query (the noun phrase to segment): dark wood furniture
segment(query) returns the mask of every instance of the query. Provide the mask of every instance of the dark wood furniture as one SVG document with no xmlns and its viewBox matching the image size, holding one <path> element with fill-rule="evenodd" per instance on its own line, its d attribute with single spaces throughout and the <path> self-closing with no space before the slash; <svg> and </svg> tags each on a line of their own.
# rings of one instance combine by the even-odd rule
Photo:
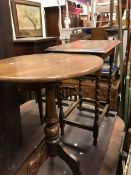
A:
<svg viewBox="0 0 131 175">
<path fill-rule="evenodd" d="M 110 106 L 110 110 L 117 111 L 118 111 L 119 101 L 120 84 L 120 79 L 119 81 L 118 75 L 119 69 L 117 65 L 118 61 L 117 59 L 118 55 L 118 49 L 119 48 L 115 49 L 114 61 L 113 63 L 115 70 L 113 73 L 114 75 L 113 74 L 113 79 L 111 89 L 111 93 Z M 92 28 L 91 31 L 91 40 L 106 40 L 108 39 L 108 35 L 112 36 L 113 37 L 109 31 L 113 30 L 113 27 L 112 29 L 110 28 L 99 27 L 95 28 Z M 101 96 L 100 99 L 101 101 L 105 101 L 105 100 L 107 93 L 107 87 L 106 83 L 103 82 L 103 84 L 101 81 L 100 88 L 101 86 L 100 91 Z M 87 96 L 89 98 L 94 99 L 94 94 L 93 94 L 89 92 L 93 92 L 94 86 L 94 85 L 93 81 L 89 81 L 88 83 L 87 81 L 87 91 L 88 91 L 85 96 Z M 102 78 L 106 78 L 107 76 L 104 77 L 104 73 L 102 71 Z M 104 64 L 107 66 L 107 63 Z"/>
<path fill-rule="evenodd" d="M 8 82 L 18 84 L 24 83 L 35 84 L 45 84 L 46 90 L 46 110 L 45 119 L 46 125 L 45 129 L 46 141 L 48 152 L 48 154 L 46 158 L 51 157 L 55 157 L 58 155 L 67 163 L 73 172 L 74 175 L 80 174 L 78 160 L 73 156 L 67 153 L 62 144 L 59 140 L 59 122 L 56 110 L 55 97 L 55 89 L 57 82 L 66 79 L 73 78 L 86 75 L 94 72 L 100 69 L 103 63 L 102 59 L 96 56 L 91 56 L 76 54 L 78 55 L 70 54 L 37 54 L 39 55 L 33 54 L 35 55 L 30 55 L 11 58 L 4 60 L 0 60 L 0 82 Z M 36 164 L 34 167 L 34 163 L 30 166 L 28 174 L 30 174 L 34 171 L 38 172 L 39 164 L 36 159 Z M 95 123 L 95 127 L 98 128 L 98 115 Z M 98 111 L 97 107 L 95 111 Z M 59 69 L 57 68 L 59 64 Z"/>
<path fill-rule="evenodd" d="M 119 79 L 117 80 L 113 80 L 112 82 L 111 91 L 110 106 L 110 110 L 114 111 L 118 111 L 119 103 L 119 99 L 120 85 L 120 81 Z M 95 99 L 95 80 L 90 80 L 92 79 L 88 80 L 86 79 L 82 81 L 82 94 L 84 98 Z M 67 93 L 69 94 L 70 88 L 71 86 L 71 89 L 72 93 L 71 93 L 73 96 L 79 94 L 79 80 L 73 79 L 69 79 L 71 80 L 64 80 L 62 83 L 62 87 L 66 87 L 64 88 L 67 89 Z M 101 82 L 100 85 L 100 95 L 99 97 L 100 101 L 106 101 L 107 95 L 107 90 L 108 86 L 106 82 Z M 64 91 L 63 94 L 66 94 Z"/>
<path fill-rule="evenodd" d="M 100 84 L 99 86 L 100 78 L 100 73 L 97 73 L 94 77 L 93 75 L 93 80 L 94 78 L 96 79 L 95 86 L 95 100 L 84 98 L 83 99 L 82 84 L 82 79 L 84 78 L 85 79 L 91 78 L 92 80 L 92 75 L 91 77 L 81 77 L 79 80 L 79 85 L 78 83 L 79 89 L 79 105 L 78 107 L 80 111 L 91 111 L 91 110 L 87 108 L 87 104 L 85 108 L 84 102 L 92 104 L 95 104 L 95 110 L 96 112 L 96 108 L 101 107 L 103 108 L 99 110 L 95 113 L 96 119 L 99 115 L 100 119 L 99 122 L 99 126 L 100 126 L 105 116 L 108 116 L 109 112 L 111 92 L 112 80 L 112 72 L 114 56 L 114 51 L 116 46 L 119 45 L 120 41 L 116 40 L 79 40 L 77 41 L 76 41 L 53 47 L 47 49 L 48 52 L 61 53 L 77 53 L 86 54 L 88 53 L 100 56 L 104 61 L 109 55 L 109 60 L 110 66 L 108 78 L 107 82 L 108 88 L 107 86 L 107 91 L 106 100 L 104 101 L 100 101 L 101 106 L 98 103 L 97 105 L 98 98 L 99 100 Z M 77 102 L 70 106 L 68 111 L 64 115 L 63 112 L 63 108 L 61 107 L 60 119 L 61 129 L 61 135 L 64 135 L 64 130 L 65 124 L 74 126 L 80 128 L 86 129 L 90 131 L 92 131 L 92 128 L 90 128 L 90 123 L 88 127 L 85 127 L 85 124 L 83 123 L 80 124 L 79 122 L 70 120 L 71 119 L 67 119 L 68 116 L 74 107 L 75 106 L 77 105 Z M 94 139 L 93 144 L 95 145 L 97 144 L 98 130 L 99 132 L 98 128 L 97 131 L 93 132 Z M 61 105 L 58 106 L 62 106 L 62 102 Z"/>
<path fill-rule="evenodd" d="M 77 41 L 73 41 L 75 42 L 68 43 L 61 45 L 55 46 L 47 49 L 46 51 L 50 52 L 65 53 L 76 53 L 87 54 L 91 54 L 99 56 L 105 60 L 109 55 L 109 61 L 110 65 L 108 81 L 108 92 L 107 99 L 106 101 L 108 106 L 110 103 L 110 94 L 112 79 L 112 71 L 114 56 L 114 51 L 116 47 L 117 46 L 121 43 L 120 42 L 119 40 L 79 40 Z"/>
<path fill-rule="evenodd" d="M 57 38 L 55 37 L 45 37 L 47 38 L 39 37 L 32 37 L 30 38 L 18 38 L 14 40 L 13 41 L 14 51 L 14 55 L 17 56 L 30 54 L 39 53 L 43 53 L 46 48 L 56 45 Z"/>
<path fill-rule="evenodd" d="M 96 28 L 92 28 L 91 31 L 91 40 L 107 40 L 108 39 L 108 35 L 106 31 L 106 28 L 98 27 Z"/>
</svg>

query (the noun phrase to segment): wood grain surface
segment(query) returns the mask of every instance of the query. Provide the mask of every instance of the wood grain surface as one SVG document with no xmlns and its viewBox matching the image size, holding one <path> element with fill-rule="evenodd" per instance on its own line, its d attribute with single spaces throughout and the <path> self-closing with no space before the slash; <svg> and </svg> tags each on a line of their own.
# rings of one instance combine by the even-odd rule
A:
<svg viewBox="0 0 131 175">
<path fill-rule="evenodd" d="M 86 53 L 102 53 L 106 54 L 107 53 L 121 43 L 120 42 L 119 40 L 79 40 L 77 41 L 73 41 L 75 42 L 68 43 L 61 45 L 51 47 L 47 49 L 47 51 L 56 52 L 70 52 L 83 53 L 81 52 Z"/>
<path fill-rule="evenodd" d="M 71 54 L 50 53 L 52 54 L 39 54 L 27 55 L 16 57 L 10 58 L 3 60 L 0 61 L 0 81 L 6 81 L 20 83 L 37 83 L 52 82 L 59 81 L 65 79 L 77 77 L 89 74 L 90 73 L 94 72 L 100 69 L 103 63 L 103 61 L 100 57 L 91 55 Z"/>
</svg>

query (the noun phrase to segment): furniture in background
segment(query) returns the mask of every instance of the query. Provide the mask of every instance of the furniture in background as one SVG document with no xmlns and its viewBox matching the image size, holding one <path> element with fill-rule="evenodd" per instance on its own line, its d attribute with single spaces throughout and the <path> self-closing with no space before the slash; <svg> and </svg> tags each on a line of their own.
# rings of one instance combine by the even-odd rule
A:
<svg viewBox="0 0 131 175">
<path fill-rule="evenodd" d="M 13 40 L 14 51 L 14 55 L 17 56 L 30 54 L 39 53 L 44 53 L 44 50 L 49 47 L 56 45 L 57 38 L 55 37 L 45 37 L 47 38 L 39 37 L 31 37 L 29 38 L 18 38 Z"/>
<path fill-rule="evenodd" d="M 106 78 L 108 81 L 109 88 L 108 90 L 110 94 L 111 83 L 112 81 L 112 76 L 113 72 L 112 71 L 113 67 L 114 53 L 115 48 L 120 44 L 120 41 L 118 40 L 85 40 L 80 40 L 76 41 L 62 45 L 51 47 L 45 50 L 48 52 L 67 53 L 75 53 L 90 54 L 97 55 L 103 58 L 104 61 L 109 55 L 109 71 L 108 78 Z M 108 96 L 108 100 L 110 100 L 109 98 L 109 94 Z"/>
<path fill-rule="evenodd" d="M 82 40 L 88 40 L 86 39 L 95 40 L 107 40 L 108 38 L 108 34 L 110 34 L 110 36 L 114 36 L 112 35 L 117 32 L 117 31 L 116 27 L 114 30 L 112 29 L 101 27 L 96 27 L 98 28 L 93 28 L 87 29 L 89 28 L 82 29 L 82 31 L 78 33 L 77 30 L 71 35 L 71 41 Z M 116 48 L 115 51 L 115 56 L 113 64 L 113 68 L 112 72 L 113 78 L 111 90 L 111 96 L 110 109 L 114 111 L 117 111 L 119 102 L 120 82 L 119 77 L 119 67 L 117 66 L 118 62 L 118 58 L 117 60 L 118 54 L 118 48 Z M 83 96 L 86 97 L 93 99 L 95 94 L 90 92 L 94 92 L 93 90 L 95 86 L 94 80 L 90 80 L 88 81 L 82 82 L 83 92 Z M 106 77 L 107 79 L 107 75 L 109 72 L 109 63 L 108 59 L 106 60 L 105 61 L 105 65 L 103 65 L 102 73 L 101 75 L 103 80 L 105 81 Z M 104 81 L 100 83 L 101 94 L 101 98 L 102 102 L 105 98 L 107 93 L 107 85 Z M 68 87 L 69 86 L 73 85 L 73 82 L 77 87 L 79 83 L 77 80 L 71 80 L 69 83 L 67 79 L 67 81 L 64 85 L 67 83 Z M 77 94 L 78 92 L 78 86 L 77 88 Z M 86 85 L 87 83 L 87 87 Z M 111 33 L 112 32 L 114 33 Z"/>
<path fill-rule="evenodd" d="M 112 81 L 111 91 L 110 106 L 110 110 L 114 111 L 118 111 L 119 103 L 119 97 L 120 85 L 120 81 L 119 79 L 114 81 Z M 82 94 L 84 98 L 93 99 L 94 101 L 95 97 L 95 80 L 91 80 L 92 79 L 88 80 L 83 80 L 82 83 Z M 64 88 L 68 90 L 67 91 L 69 92 L 71 88 L 73 92 L 71 93 L 73 97 L 74 96 L 76 95 L 74 94 L 79 94 L 79 80 L 71 79 L 69 80 L 64 80 L 63 83 L 62 88 L 65 87 L 67 88 Z M 107 95 L 108 86 L 106 82 L 102 82 L 102 80 L 101 79 L 100 88 L 100 101 L 106 101 Z M 64 91 L 63 94 L 66 94 Z M 69 93 L 68 93 L 68 97 L 69 97 Z M 72 88 L 74 87 L 75 89 Z"/>
<path fill-rule="evenodd" d="M 106 31 L 106 28 L 102 27 L 104 28 L 100 27 L 102 28 L 98 27 L 96 28 L 92 28 L 91 31 L 91 40 L 107 40 L 108 39 L 108 35 Z"/>
<path fill-rule="evenodd" d="M 102 99 L 101 104 L 102 109 L 101 110 L 99 125 L 101 125 L 102 121 L 103 121 L 105 116 L 108 116 L 110 104 L 111 97 L 112 77 L 112 73 L 114 57 L 114 51 L 116 47 L 120 44 L 120 41 L 118 40 L 99 40 L 99 43 L 98 40 L 79 40 L 74 42 L 63 44 L 65 45 L 60 45 L 48 48 L 48 49 L 45 50 L 49 52 L 60 53 L 79 53 L 87 55 L 87 54 L 91 54 L 99 56 L 104 60 L 108 57 L 109 57 L 109 71 L 107 75 L 106 80 L 107 91 L 106 98 Z M 84 110 L 84 111 L 87 110 L 88 112 L 87 106 L 85 110 L 85 107 L 84 102 L 92 104 L 97 103 L 96 100 L 97 99 L 96 95 L 100 90 L 100 86 L 96 84 L 100 81 L 99 79 L 100 74 L 98 75 L 88 75 L 88 77 L 80 77 L 79 82 L 77 85 L 79 89 L 79 94 L 78 92 L 79 98 L 79 109 L 80 111 Z M 78 105 L 78 103 L 76 101 L 73 106 L 72 104 L 69 108 L 68 113 L 66 112 L 64 115 L 62 112 L 60 113 L 61 129 L 61 133 L 63 136 L 64 132 L 64 125 L 66 124 L 78 127 L 78 128 L 89 129 L 91 132 L 91 128 L 89 127 L 87 127 L 83 124 L 79 124 L 79 123 L 68 119 L 68 115 L 76 105 Z M 96 80 L 95 90 L 95 91 L 96 92 L 92 92 L 92 96 L 95 93 L 95 100 L 84 98 L 83 90 L 82 83 L 83 79 L 91 79 Z M 70 84 L 71 81 L 69 80 L 66 81 L 68 87 L 68 83 Z M 97 139 L 95 139 L 94 142 L 95 146 L 97 143 Z M 72 85 L 75 86 L 76 86 L 76 84 Z M 66 85 L 65 83 L 64 81 L 64 85 Z"/>
</svg>

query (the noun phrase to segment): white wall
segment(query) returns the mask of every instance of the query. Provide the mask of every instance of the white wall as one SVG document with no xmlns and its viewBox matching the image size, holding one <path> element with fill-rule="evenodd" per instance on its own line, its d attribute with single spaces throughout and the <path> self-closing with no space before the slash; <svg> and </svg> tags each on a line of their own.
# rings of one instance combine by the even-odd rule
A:
<svg viewBox="0 0 131 175">
<path fill-rule="evenodd" d="M 57 0 L 41 0 L 41 1 L 43 5 L 43 7 L 57 6 L 58 5 Z M 65 0 L 59 0 L 60 5 L 65 5 Z"/>
</svg>

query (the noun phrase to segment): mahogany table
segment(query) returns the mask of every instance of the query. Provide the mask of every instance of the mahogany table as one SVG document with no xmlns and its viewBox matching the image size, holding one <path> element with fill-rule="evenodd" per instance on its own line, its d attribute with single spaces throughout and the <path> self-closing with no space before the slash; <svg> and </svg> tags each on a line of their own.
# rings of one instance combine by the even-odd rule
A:
<svg viewBox="0 0 131 175">
<path fill-rule="evenodd" d="M 68 43 L 61 45 L 50 47 L 46 49 L 47 52 L 62 53 L 76 53 L 87 54 L 91 54 L 99 56 L 102 58 L 103 58 L 103 60 L 109 56 L 110 67 L 109 71 L 108 84 L 108 93 L 106 103 L 107 101 L 108 108 L 109 110 L 110 98 L 111 89 L 112 77 L 113 62 L 114 58 L 114 51 L 117 45 L 118 46 L 121 42 L 118 40 L 80 40 L 76 41 Z M 108 112 L 107 113 L 108 115 Z"/>
<path fill-rule="evenodd" d="M 7 82 L 19 84 L 19 83 L 42 84 L 44 83 L 46 88 L 46 102 L 45 121 L 46 125 L 44 131 L 45 131 L 47 148 L 48 148 L 48 156 L 54 157 L 58 155 L 67 163 L 73 172 L 74 175 L 80 174 L 79 169 L 79 164 L 77 158 L 72 155 L 68 153 L 63 147 L 59 140 L 59 122 L 56 110 L 55 97 L 55 89 L 57 82 L 65 79 L 78 77 L 83 76 L 95 72 L 101 68 L 103 63 L 102 59 L 96 56 L 89 55 L 73 54 L 57 54 L 41 54 L 27 55 L 16 57 L 11 58 L 3 60 L 0 60 L 0 82 Z"/>
</svg>

